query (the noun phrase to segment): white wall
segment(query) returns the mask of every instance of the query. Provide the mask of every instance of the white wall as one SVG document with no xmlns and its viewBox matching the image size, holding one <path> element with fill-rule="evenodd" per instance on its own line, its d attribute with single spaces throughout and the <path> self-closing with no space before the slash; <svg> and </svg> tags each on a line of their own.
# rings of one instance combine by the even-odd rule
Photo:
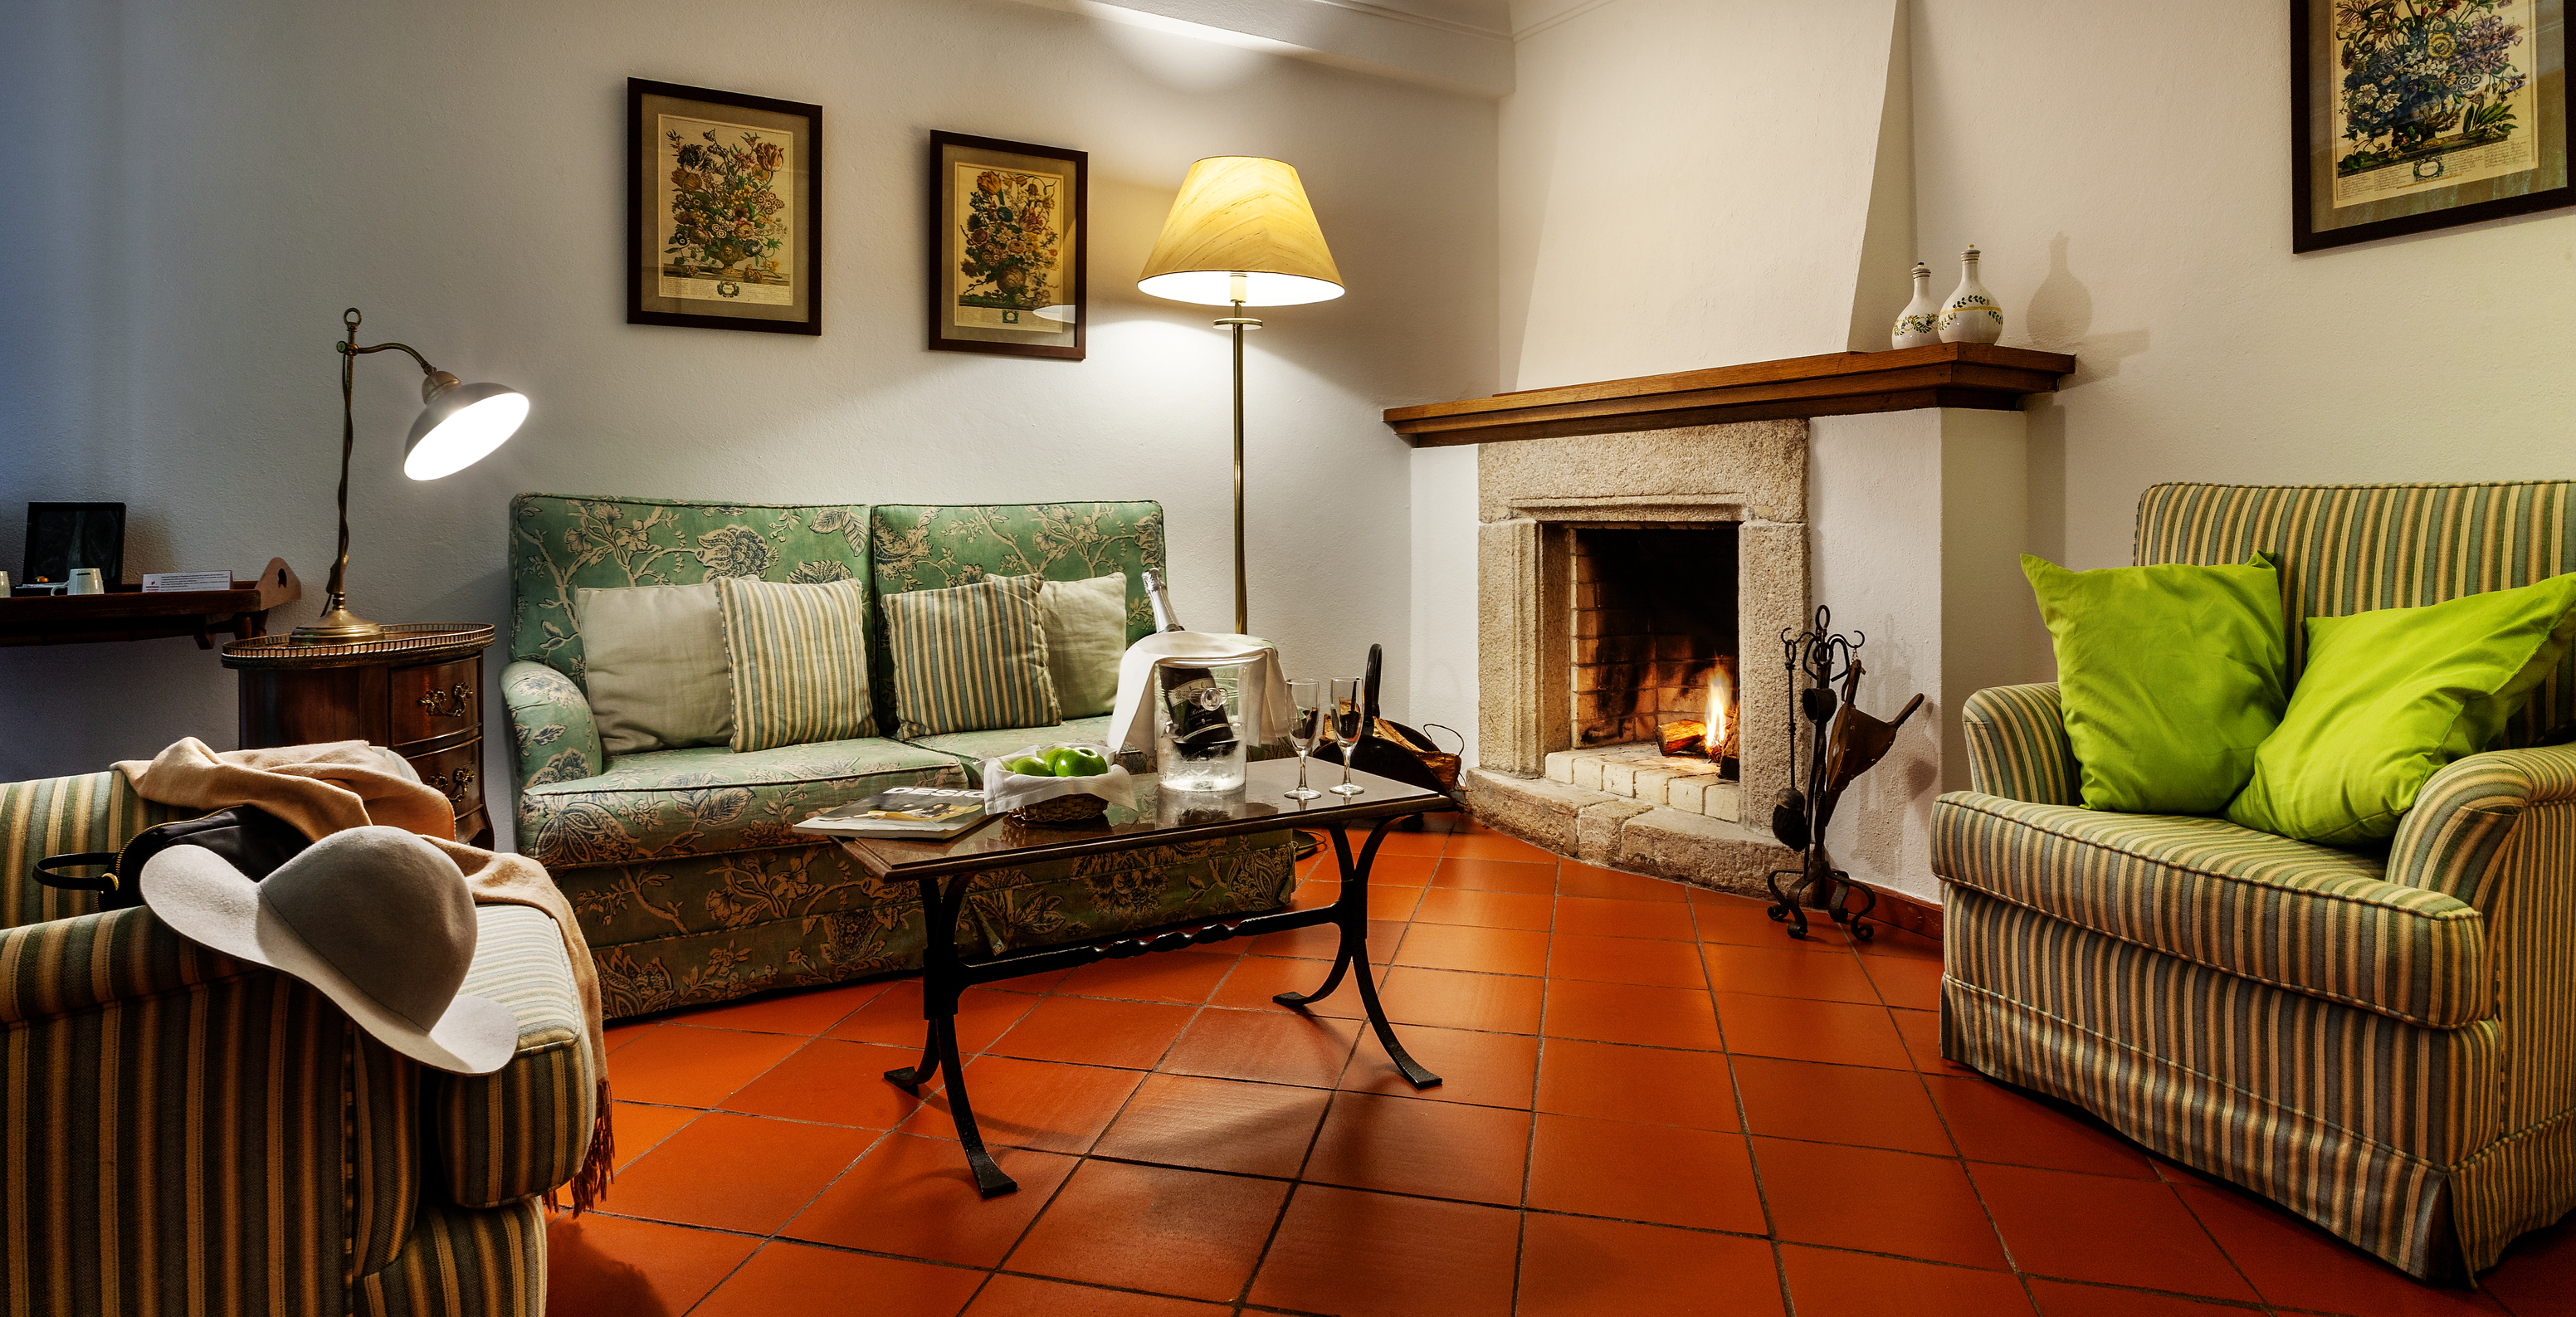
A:
<svg viewBox="0 0 2576 1317">
<path fill-rule="evenodd" d="M 1525 37 L 1501 115 L 1502 375 L 1517 390 L 1844 349 L 1871 198 L 1895 0 L 1843 0 L 1823 5 L 1771 5 L 1753 0 L 1614 0 Z"/>
<path fill-rule="evenodd" d="M 1356 669 L 1370 641 L 1388 644 L 1397 711 L 1410 665 L 1408 451 L 1377 419 L 1383 406 L 1494 388 L 1495 134 L 1493 103 L 1277 57 L 1225 50 L 1002 0 L 762 0 L 715 9 L 669 1 L 443 5 L 58 0 L 9 6 L 0 23 L 0 234 L 22 273 L 0 330 L 0 545 L 15 547 L 27 499 L 121 499 L 130 505 L 128 572 L 292 562 L 309 585 L 288 626 L 313 612 L 331 553 L 339 311 L 364 307 L 366 340 L 403 339 L 462 377 L 516 383 L 536 404 L 520 437 L 481 466 L 433 485 L 398 476 L 399 437 L 419 404 L 415 371 L 391 357 L 359 363 L 353 601 L 378 620 L 506 620 L 504 504 L 515 491 L 610 492 L 756 501 L 911 502 L 1153 498 L 1167 505 L 1176 600 L 1186 618 L 1216 622 L 1231 612 L 1225 346 L 1204 309 L 1143 299 L 1131 282 L 1187 163 L 1212 152 L 1273 154 L 1298 165 L 1351 290 L 1342 301 L 1274 311 L 1250 347 L 1251 618 L 1299 667 Z M 811 101 L 824 105 L 825 333 L 816 338 L 625 325 L 622 316 L 624 80 L 633 75 Z M 1079 364 L 924 352 L 921 342 L 924 143 L 932 127 L 1088 149 L 1093 160 L 1090 360 Z M 234 684 L 211 654 L 169 641 L 0 651 L 0 781 L 93 769 L 188 734 L 234 744 Z M 487 781 L 507 781 L 496 717 Z"/>
<path fill-rule="evenodd" d="M 2026 0 L 1943 0 L 1911 6 L 1918 232 L 1944 292 L 1956 278 L 1956 253 L 1971 240 L 1983 248 L 1983 278 L 2008 313 L 2003 342 L 2077 354 L 2077 375 L 2029 408 L 2035 549 L 2081 569 L 2129 563 L 2136 499 L 2148 484 L 2169 479 L 2302 483 L 2565 477 L 2575 474 L 2576 212 L 2567 210 L 2302 255 L 2292 254 L 2286 26 L 2279 7 L 2231 0 L 2171 0 L 2151 6 L 2033 4 Z"/>
<path fill-rule="evenodd" d="M 1863 269 L 1912 259 L 1883 236 L 1910 221 L 1902 133 L 1881 146 L 1882 113 L 1904 70 L 1890 70 L 1898 0 L 1841 0 L 1821 6 L 1777 6 L 1746 0 L 1517 0 L 1517 70 L 1500 115 L 1501 374 L 1504 389 L 1527 389 L 1841 350 L 1884 297 L 1858 280 Z M 1417 563 L 1451 564 L 1454 574 L 1416 585 L 1417 600 L 1474 580 L 1473 460 L 1422 453 L 1413 466 Z M 1466 727 L 1475 718 L 1473 627 L 1423 625 L 1418 616 L 1413 680 L 1418 716 Z M 1446 684 L 1446 672 L 1465 674 L 1463 688 Z"/>
</svg>

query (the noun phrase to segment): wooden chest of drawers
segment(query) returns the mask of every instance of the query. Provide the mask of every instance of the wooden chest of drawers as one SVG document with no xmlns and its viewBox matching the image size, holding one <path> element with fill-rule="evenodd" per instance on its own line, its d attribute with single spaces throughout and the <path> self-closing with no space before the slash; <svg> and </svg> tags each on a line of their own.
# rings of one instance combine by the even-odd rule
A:
<svg viewBox="0 0 2576 1317">
<path fill-rule="evenodd" d="M 389 624 L 380 640 L 318 645 L 294 645 L 284 636 L 262 637 L 225 646 L 224 664 L 240 672 L 239 744 L 248 748 L 355 739 L 392 747 L 412 764 L 424 782 L 447 795 L 455 807 L 458 840 L 488 847 L 493 835 L 482 774 L 483 652 L 496 638 L 491 626 L 450 624 Z"/>
</svg>

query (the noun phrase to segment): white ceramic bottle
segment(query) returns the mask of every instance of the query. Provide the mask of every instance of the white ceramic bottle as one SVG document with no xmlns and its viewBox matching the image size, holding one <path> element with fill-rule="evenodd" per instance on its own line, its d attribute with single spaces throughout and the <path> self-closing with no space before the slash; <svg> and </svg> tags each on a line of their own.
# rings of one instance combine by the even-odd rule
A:
<svg viewBox="0 0 2576 1317">
<path fill-rule="evenodd" d="M 1996 300 L 1981 283 L 1979 277 L 1980 252 L 1973 242 L 1962 255 L 1962 281 L 1942 307 L 1938 324 L 1938 337 L 1942 342 L 1963 343 L 1993 343 L 1999 339 L 2004 326 L 2004 317 Z"/>
<path fill-rule="evenodd" d="M 1931 285 L 1931 272 L 1927 264 L 1918 261 L 1912 268 L 1913 294 L 1910 302 L 1892 326 L 1891 343 L 1894 348 L 1901 349 L 1936 345 L 1941 341 L 1938 325 L 1942 305 L 1934 296 Z"/>
</svg>

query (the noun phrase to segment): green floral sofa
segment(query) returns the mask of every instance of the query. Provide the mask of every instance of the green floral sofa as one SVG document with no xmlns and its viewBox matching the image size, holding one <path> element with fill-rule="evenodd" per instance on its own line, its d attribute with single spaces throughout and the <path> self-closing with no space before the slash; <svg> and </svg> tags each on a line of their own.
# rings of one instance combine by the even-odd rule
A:
<svg viewBox="0 0 2576 1317">
<path fill-rule="evenodd" d="M 633 1016 L 790 986 L 823 984 L 918 967 L 926 930 L 914 888 L 871 879 L 836 846 L 812 844 L 791 827 L 812 814 L 895 785 L 971 783 L 981 759 L 1037 740 L 1103 737 L 1105 716 L 1039 729 L 1003 729 L 900 741 L 879 735 L 738 754 L 718 745 L 606 757 L 584 694 L 583 648 L 572 604 L 576 589 L 701 582 L 721 576 L 799 583 L 864 578 L 874 597 L 1011 573 L 1074 580 L 1126 572 L 1130 641 L 1153 629 L 1140 571 L 1164 565 L 1163 513 L 1155 502 L 945 506 L 798 506 L 526 494 L 510 506 L 511 658 L 501 677 L 515 744 L 517 848 L 546 865 L 575 907 L 598 964 L 608 1015 Z M 1281 832 L 996 871 L 979 878 L 956 940 L 976 957 L 1174 922 L 1272 909 L 1294 892 L 1292 834 Z M 868 629 L 875 730 L 895 728 L 891 653 L 872 602 Z"/>
</svg>

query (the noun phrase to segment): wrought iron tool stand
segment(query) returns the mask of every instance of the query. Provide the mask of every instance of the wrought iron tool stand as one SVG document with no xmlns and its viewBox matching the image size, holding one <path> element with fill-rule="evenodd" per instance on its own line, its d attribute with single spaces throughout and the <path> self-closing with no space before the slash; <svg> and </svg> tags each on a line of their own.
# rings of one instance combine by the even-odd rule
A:
<svg viewBox="0 0 2576 1317">
<path fill-rule="evenodd" d="M 1775 902 L 1766 912 L 1773 921 L 1787 923 L 1790 937 L 1803 940 L 1810 933 L 1806 907 L 1812 901 L 1860 942 L 1872 939 L 1875 930 L 1866 922 L 1876 903 L 1876 892 L 1833 865 L 1824 837 L 1839 799 L 1850 782 L 1876 764 L 1893 744 L 1895 733 L 1923 702 L 1918 693 L 1890 723 L 1864 714 L 1854 702 L 1858 680 L 1865 670 L 1857 657 L 1866 635 L 1858 630 L 1848 636 L 1832 632 L 1829 609 L 1819 605 L 1810 628 L 1793 636 L 1783 627 L 1781 638 L 1793 696 L 1790 775 L 1793 785 L 1782 791 L 1773 812 L 1772 829 L 1782 844 L 1801 853 L 1801 867 L 1773 871 L 1766 880 Z M 1798 786 L 1796 718 L 1802 715 L 1808 720 L 1809 761 L 1804 787 Z M 1854 891 L 1862 897 L 1859 910 L 1849 909 Z M 1797 677 L 1803 674 L 1810 684 L 1797 690 Z M 1781 878 L 1794 880 L 1784 890 Z"/>
</svg>

